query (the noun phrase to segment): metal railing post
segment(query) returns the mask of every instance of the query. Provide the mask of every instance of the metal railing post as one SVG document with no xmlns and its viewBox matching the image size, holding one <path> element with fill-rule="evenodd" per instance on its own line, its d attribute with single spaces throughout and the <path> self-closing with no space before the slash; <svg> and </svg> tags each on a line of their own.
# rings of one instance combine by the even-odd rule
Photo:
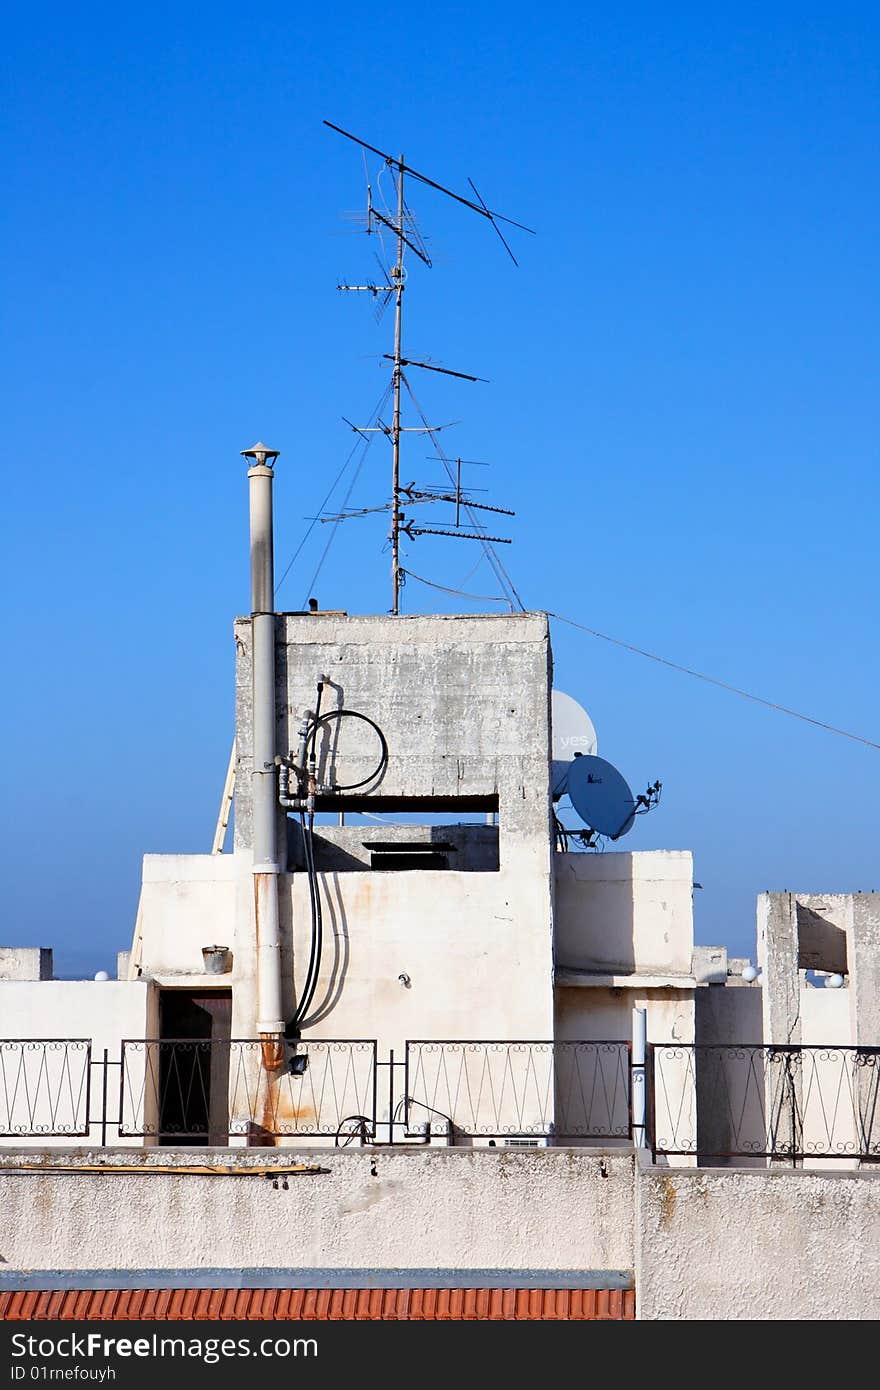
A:
<svg viewBox="0 0 880 1390">
<path fill-rule="evenodd" d="M 645 1008 L 634 1008 L 632 1015 L 631 1092 L 631 1123 L 633 1144 L 637 1148 L 644 1148 L 646 1144 L 646 1060 L 647 1038 L 647 1013 Z"/>
</svg>

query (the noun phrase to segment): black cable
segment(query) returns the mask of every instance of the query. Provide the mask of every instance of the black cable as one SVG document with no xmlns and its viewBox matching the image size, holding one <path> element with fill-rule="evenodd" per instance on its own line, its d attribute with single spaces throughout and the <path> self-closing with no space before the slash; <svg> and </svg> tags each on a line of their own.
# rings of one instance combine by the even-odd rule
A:
<svg viewBox="0 0 880 1390">
<path fill-rule="evenodd" d="M 359 1133 L 361 1138 L 365 1143 L 370 1138 L 369 1123 L 368 1117 L 361 1115 L 350 1115 L 341 1120 L 336 1132 L 334 1140 L 334 1147 L 347 1147 Z M 339 1140 L 342 1133 L 343 1126 L 357 1121 L 358 1128 L 346 1138 L 344 1144 L 340 1145 Z"/>
<path fill-rule="evenodd" d="M 444 1119 L 449 1126 L 449 1135 L 451 1140 L 454 1136 L 454 1121 L 450 1116 L 429 1105 L 410 1096 L 404 1096 L 395 1108 L 393 1119 L 395 1119 L 400 1110 L 401 1106 L 409 1106 L 416 1105 Z M 406 1121 L 408 1127 L 409 1121 L 407 1114 Z"/>
<path fill-rule="evenodd" d="M 292 1031 L 298 1032 L 299 1027 L 305 1018 L 313 1000 L 319 977 L 323 945 L 323 917 L 315 861 L 314 848 L 313 813 L 309 813 L 308 825 L 303 824 L 303 831 L 306 865 L 309 881 L 312 924 L 310 958 L 302 995 L 290 1026 Z"/>
<path fill-rule="evenodd" d="M 307 986 L 313 967 L 315 936 L 315 919 L 314 888 L 309 866 L 306 842 L 305 815 L 300 811 L 300 823 L 303 852 L 308 879 L 310 895 L 311 934 L 310 956 L 306 976 Z M 289 1040 L 296 1039 L 299 1035 L 299 1023 L 301 1015 L 300 1003 L 296 1004 L 293 1015 L 285 1027 L 285 1037 Z M 306 994 L 304 989 L 302 997 Z"/>
<path fill-rule="evenodd" d="M 307 736 L 307 756 L 314 756 L 315 744 L 319 729 L 323 727 L 329 727 L 330 721 L 342 719 L 346 717 L 360 720 L 368 725 L 377 735 L 380 745 L 380 758 L 375 768 L 369 775 L 354 783 L 348 784 L 338 784 L 333 788 L 333 792 L 348 792 L 356 790 L 374 781 L 384 772 L 389 756 L 387 742 L 383 732 L 376 722 L 367 716 L 352 710 L 337 709 L 315 718 Z"/>
<path fill-rule="evenodd" d="M 309 883 L 311 918 L 311 937 L 309 961 L 302 993 L 294 1014 L 285 1031 L 287 1038 L 296 1038 L 312 1004 L 319 978 L 323 949 L 323 915 L 314 846 L 314 812 L 309 810 L 307 822 L 305 814 L 301 810 L 300 818 L 305 866 Z M 355 711 L 342 709 L 320 713 L 324 684 L 324 679 L 318 681 L 315 713 L 306 736 L 306 762 L 310 777 L 316 758 L 316 743 L 319 730 L 329 728 L 332 720 L 340 721 L 345 717 L 358 719 L 367 724 L 377 735 L 380 746 L 380 758 L 374 770 L 366 777 L 355 783 L 338 785 L 333 791 L 348 792 L 364 786 L 381 776 L 388 762 L 388 747 L 383 731 L 372 719 Z"/>
</svg>

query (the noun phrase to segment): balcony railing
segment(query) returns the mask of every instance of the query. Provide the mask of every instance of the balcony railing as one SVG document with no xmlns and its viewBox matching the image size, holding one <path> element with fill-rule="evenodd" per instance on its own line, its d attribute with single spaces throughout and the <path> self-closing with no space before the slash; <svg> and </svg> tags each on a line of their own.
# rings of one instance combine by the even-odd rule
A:
<svg viewBox="0 0 880 1390">
<path fill-rule="evenodd" d="M 833 1046 L 697 1045 L 675 1044 L 649 1047 L 649 1138 L 654 1153 L 710 1159 L 748 1159 L 793 1162 L 818 1159 L 880 1161 L 880 1048 Z"/>
<path fill-rule="evenodd" d="M 630 1135 L 630 1044 L 617 1041 L 501 1041 L 417 1040 L 407 1042 L 405 1086 L 410 1124 L 419 1119 L 446 1120 L 453 1135 L 480 1137 L 553 1136 L 556 1140 L 626 1138 Z"/>
<path fill-rule="evenodd" d="M 0 1136 L 37 1137 L 83 1137 L 89 1134 L 89 1121 L 91 1042 L 85 1039 L 1 1039 L 0 1044 Z"/>
<path fill-rule="evenodd" d="M 346 1121 L 362 1120 L 373 1127 L 376 1107 L 376 1043 L 372 1040 L 303 1040 L 289 1046 L 252 1039 L 183 1039 L 137 1040 L 123 1040 L 119 1113 L 119 1136 L 221 1145 L 238 1136 L 253 1144 L 277 1138 L 335 1136 Z"/>
<path fill-rule="evenodd" d="M 343 1144 L 361 1141 L 412 1143 L 418 1137 L 460 1142 L 503 1140 L 560 1143 L 642 1140 L 633 1128 L 632 1081 L 642 1070 L 631 1066 L 630 1044 L 621 1041 L 409 1040 L 404 1055 L 378 1060 L 376 1040 L 303 1039 L 290 1044 L 251 1039 L 125 1039 L 118 1055 L 97 1057 L 88 1039 L 0 1039 L 0 1139 L 86 1139 L 95 1143 L 138 1141 L 224 1146 L 237 1141 L 255 1145 L 313 1138 Z M 880 1047 L 674 1044 L 648 1047 L 646 1141 L 654 1154 L 699 1162 L 812 1164 L 849 1160 L 852 1166 L 880 1162 Z"/>
</svg>

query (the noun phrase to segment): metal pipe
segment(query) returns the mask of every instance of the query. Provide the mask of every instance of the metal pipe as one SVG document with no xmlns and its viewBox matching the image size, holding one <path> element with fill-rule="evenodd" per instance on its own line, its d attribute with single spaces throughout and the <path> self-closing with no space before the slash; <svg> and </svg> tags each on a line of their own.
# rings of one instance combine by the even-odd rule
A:
<svg viewBox="0 0 880 1390">
<path fill-rule="evenodd" d="M 280 870 L 277 841 L 274 575 L 272 486 L 274 477 L 273 465 L 279 454 L 260 442 L 241 454 L 254 464 L 248 469 L 251 577 L 253 748 L 252 787 L 254 900 L 257 959 L 258 1032 L 265 1038 L 283 1034 L 281 953 L 278 881 Z"/>
<path fill-rule="evenodd" d="M 643 1008 L 634 1008 L 632 1014 L 632 1043 L 631 1064 L 632 1068 L 631 1083 L 633 1143 L 636 1148 L 644 1148 L 646 1144 L 646 1066 L 647 1044 L 647 1011 Z"/>
<path fill-rule="evenodd" d="M 399 557 L 399 535 L 401 527 L 400 494 L 401 383 L 402 379 L 402 298 L 404 290 L 404 243 L 403 222 L 405 209 L 403 186 L 403 165 L 402 157 L 398 166 L 397 239 L 396 264 L 392 273 L 392 279 L 395 286 L 395 323 L 393 385 L 392 463 L 391 539 L 392 561 L 392 614 L 399 615 L 400 574 Z"/>
</svg>

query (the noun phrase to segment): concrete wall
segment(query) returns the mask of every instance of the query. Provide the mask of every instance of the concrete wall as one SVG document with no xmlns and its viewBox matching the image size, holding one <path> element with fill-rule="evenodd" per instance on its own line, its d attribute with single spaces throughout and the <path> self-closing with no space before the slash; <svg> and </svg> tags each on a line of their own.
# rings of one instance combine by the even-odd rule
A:
<svg viewBox="0 0 880 1390">
<path fill-rule="evenodd" d="M 99 1062 L 106 1047 L 111 1062 L 119 1062 L 121 1038 L 142 1039 L 156 1033 L 155 1000 L 147 981 L 36 981 L 0 983 L 0 1032 L 6 1039 L 83 1039 L 92 1041 L 91 1062 Z M 91 1070 L 92 1100 L 90 1116 L 86 1114 L 88 1066 L 85 1049 L 20 1048 L 6 1044 L 0 1046 L 0 1128 L 16 1130 L 24 1126 L 52 1129 L 81 1128 L 83 1119 L 100 1116 L 101 1073 L 94 1065 Z M 0 1145 L 42 1146 L 47 1142 L 89 1145 L 101 1132 L 93 1125 L 90 1138 L 23 1138 L 17 1133 L 0 1135 Z M 111 1099 L 119 1093 L 119 1071 L 115 1066 L 108 1073 L 108 1088 Z M 132 1137 L 130 1144 L 141 1145 L 143 1139 Z"/>
<path fill-rule="evenodd" d="M 260 1268 L 333 1269 L 505 1268 L 635 1270 L 638 1317 L 650 1320 L 872 1320 L 880 1316 L 880 1175 L 731 1170 L 672 1170 L 643 1164 L 634 1175 L 632 1153 L 592 1150 L 413 1150 L 190 1151 L 0 1151 L 0 1258 L 4 1271 Z M 199 1166 L 206 1162 L 235 1168 L 304 1163 L 324 1170 L 273 1183 L 263 1177 L 102 1171 L 126 1163 L 156 1168 Z M 75 1167 L 72 1173 L 50 1171 L 58 1163 Z"/>
<path fill-rule="evenodd" d="M 712 985 L 697 990 L 695 996 L 695 1042 L 702 1045 L 735 1044 L 748 1044 L 761 1045 L 763 1023 L 761 986 L 756 984 Z"/>
<path fill-rule="evenodd" d="M 643 1319 L 688 1320 L 872 1320 L 880 1317 L 880 1175 L 733 1170 L 684 1171 L 645 1167 L 638 1172 L 636 1188 L 636 1255 L 637 1315 Z"/>
<path fill-rule="evenodd" d="M 631 1270 L 633 1263 L 632 1203 L 633 1155 L 579 1150 L 426 1150 L 299 1150 L 276 1154 L 252 1151 L 179 1153 L 167 1150 L 134 1156 L 151 1164 L 250 1164 L 310 1162 L 321 1166 L 321 1174 L 289 1177 L 287 1191 L 259 1177 L 210 1177 L 95 1173 L 10 1175 L 2 1171 L 35 1155 L 0 1153 L 0 1208 L 4 1213 L 0 1258 L 3 1270 L 267 1267 L 417 1268 L 430 1267 Z M 46 1160 L 112 1164 L 116 1155 L 105 1150 L 93 1155 L 50 1154 Z M 117 1157 L 128 1164 L 133 1158 L 127 1151 Z"/>
<path fill-rule="evenodd" d="M 815 1019 L 820 1032 L 815 1042 L 832 1042 L 827 1033 L 830 1011 L 834 1009 L 834 1024 L 841 1029 L 834 1042 L 864 1046 L 880 1046 L 880 893 L 810 895 L 789 893 L 767 893 L 758 898 L 758 960 L 763 972 L 764 996 L 764 1036 L 767 1043 L 812 1042 L 804 1033 L 806 1018 Z M 841 992 L 847 1003 L 849 1021 L 843 1020 L 842 1005 L 828 1005 L 820 1018 L 816 1013 L 819 1004 L 805 1003 L 805 997 L 815 993 L 805 977 L 807 969 L 843 974 L 847 988 Z"/>
<path fill-rule="evenodd" d="M 244 883 L 245 912 L 249 907 L 248 896 L 250 873 L 250 856 L 207 855 L 145 855 L 143 862 L 142 886 L 138 912 L 138 928 L 132 948 L 133 962 L 145 973 L 151 975 L 179 974 L 200 977 L 205 975 L 202 947 L 209 945 L 224 945 L 235 951 L 238 934 L 252 932 L 251 922 L 240 922 L 237 910 L 240 885 Z M 225 983 L 214 976 L 205 976 L 205 985 Z"/>
<path fill-rule="evenodd" d="M 556 957 L 559 968 L 593 971 L 690 974 L 693 945 L 693 865 L 690 851 L 626 852 L 556 854 L 554 858 Z"/>
<path fill-rule="evenodd" d="M 53 972 L 53 952 L 49 948 L 0 947 L 0 982 L 50 980 Z"/>
<path fill-rule="evenodd" d="M 463 617 L 336 616 L 285 614 L 276 619 L 276 672 L 277 747 L 281 753 L 296 749 L 302 713 L 315 707 L 317 674 L 328 675 L 322 709 L 347 708 L 368 716 L 382 729 L 388 744 L 388 765 L 377 794 L 391 798 L 498 796 L 501 861 L 513 854 L 530 857 L 533 870 L 550 875 L 550 791 L 549 787 L 550 651 L 546 614 Z M 235 627 L 237 653 L 236 718 L 238 761 L 236 781 L 235 845 L 242 850 L 250 846 L 251 699 L 250 620 L 237 619 Z M 368 773 L 375 756 L 373 736 L 355 724 L 346 731 L 340 756 L 351 776 L 339 775 L 340 782 Z M 321 762 L 319 779 L 332 770 L 332 764 Z"/>
</svg>

